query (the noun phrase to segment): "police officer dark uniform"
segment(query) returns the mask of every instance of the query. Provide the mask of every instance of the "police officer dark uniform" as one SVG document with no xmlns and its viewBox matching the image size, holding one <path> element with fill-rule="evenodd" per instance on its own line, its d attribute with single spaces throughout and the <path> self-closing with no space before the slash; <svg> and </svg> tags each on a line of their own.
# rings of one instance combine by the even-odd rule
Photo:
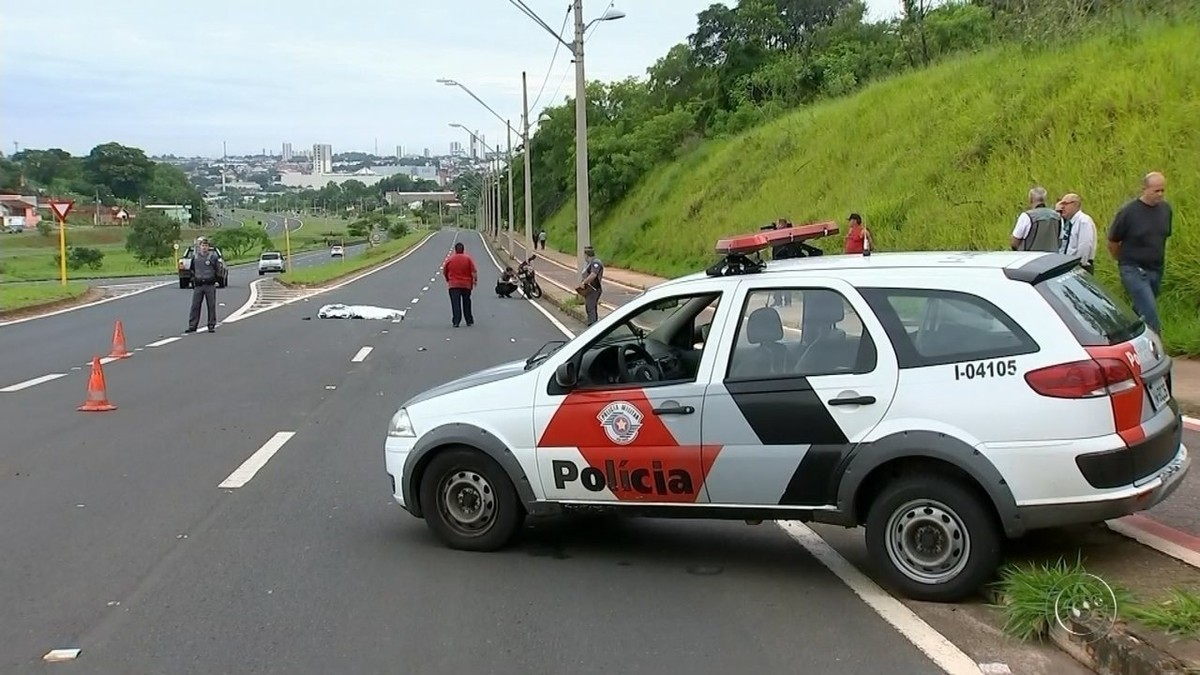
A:
<svg viewBox="0 0 1200 675">
<path fill-rule="evenodd" d="M 593 247 L 587 245 L 584 250 L 585 265 L 581 273 L 581 283 L 575 290 L 584 300 L 588 326 L 593 325 L 598 321 L 598 313 L 599 299 L 602 293 L 602 282 L 604 271 L 604 265 L 595 255 Z"/>
<path fill-rule="evenodd" d="M 200 316 L 201 302 L 207 303 L 207 328 L 209 333 L 215 332 L 216 322 L 216 284 L 218 273 L 224 274 L 224 264 L 215 251 L 211 249 L 207 238 L 200 237 L 197 242 L 191 262 L 193 290 L 187 333 L 197 332 Z"/>
</svg>

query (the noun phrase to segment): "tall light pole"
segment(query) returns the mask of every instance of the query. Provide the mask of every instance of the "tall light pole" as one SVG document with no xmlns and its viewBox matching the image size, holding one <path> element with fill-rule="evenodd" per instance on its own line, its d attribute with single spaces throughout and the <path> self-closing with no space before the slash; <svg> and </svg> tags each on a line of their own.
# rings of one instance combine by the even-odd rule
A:
<svg viewBox="0 0 1200 675">
<path fill-rule="evenodd" d="M 506 123 L 507 128 L 508 126 L 507 142 L 508 160 L 507 164 L 508 192 L 508 211 L 509 215 L 508 230 L 509 248 L 512 248 L 512 237 L 515 217 L 514 212 L 513 181 L 512 140 L 512 131 L 511 126 Z"/>
<path fill-rule="evenodd" d="M 548 25 L 519 0 L 509 0 L 571 51 L 575 62 L 576 143 L 577 261 L 581 271 L 584 264 L 583 250 L 590 242 L 590 209 L 588 169 L 586 100 L 586 83 L 584 65 L 584 34 L 594 22 L 616 20 L 627 16 L 620 10 L 610 8 L 600 17 L 589 22 L 585 25 L 583 21 L 582 0 L 573 0 L 575 32 L 573 44 L 568 44 Z"/>
<path fill-rule="evenodd" d="M 522 71 L 523 97 L 523 132 L 524 190 L 525 231 L 526 239 L 526 258 L 533 253 L 533 234 L 532 223 L 533 217 L 531 187 L 531 151 L 529 137 L 529 110 L 526 72 Z"/>
</svg>

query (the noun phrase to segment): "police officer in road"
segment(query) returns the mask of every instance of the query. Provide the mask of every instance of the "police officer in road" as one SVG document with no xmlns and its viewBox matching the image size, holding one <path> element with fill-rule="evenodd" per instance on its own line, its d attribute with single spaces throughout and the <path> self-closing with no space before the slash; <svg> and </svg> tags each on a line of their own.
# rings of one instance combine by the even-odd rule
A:
<svg viewBox="0 0 1200 675">
<path fill-rule="evenodd" d="M 209 333 L 214 333 L 217 321 L 216 310 L 216 283 L 218 275 L 224 276 L 224 263 L 212 248 L 206 237 L 199 237 L 196 242 L 196 247 L 191 261 L 193 292 L 187 332 L 192 333 L 197 331 L 199 325 L 201 302 L 207 303 L 207 328 Z"/>
</svg>

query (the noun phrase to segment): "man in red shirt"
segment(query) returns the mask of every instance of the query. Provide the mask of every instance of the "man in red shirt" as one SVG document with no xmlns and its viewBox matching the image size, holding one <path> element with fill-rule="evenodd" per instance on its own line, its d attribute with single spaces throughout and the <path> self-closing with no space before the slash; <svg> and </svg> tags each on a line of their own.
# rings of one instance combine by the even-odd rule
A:
<svg viewBox="0 0 1200 675">
<path fill-rule="evenodd" d="M 471 304 L 471 292 L 477 282 L 477 269 L 473 260 L 465 251 L 464 243 L 454 243 L 454 253 L 446 261 L 443 266 L 443 275 L 447 282 L 452 308 L 452 323 L 455 328 L 459 327 L 461 321 L 464 317 L 469 328 L 474 323 Z"/>
<path fill-rule="evenodd" d="M 864 253 L 864 245 L 870 238 L 870 233 L 862 226 L 862 219 L 860 215 L 856 213 L 852 213 L 849 217 L 849 231 L 845 243 L 845 248 L 844 253 L 849 254 L 859 254 Z"/>
</svg>

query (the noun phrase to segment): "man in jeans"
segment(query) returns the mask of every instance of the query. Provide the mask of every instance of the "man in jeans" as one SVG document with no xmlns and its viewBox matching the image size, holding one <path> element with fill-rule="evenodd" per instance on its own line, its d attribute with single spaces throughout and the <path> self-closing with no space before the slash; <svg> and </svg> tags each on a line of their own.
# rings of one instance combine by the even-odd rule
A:
<svg viewBox="0 0 1200 675">
<path fill-rule="evenodd" d="M 466 253 L 464 244 L 460 242 L 454 245 L 454 252 L 443 265 L 443 275 L 447 282 L 452 308 L 452 326 L 457 328 L 464 317 L 468 328 L 474 324 L 471 302 L 471 292 L 477 283 L 477 270 L 473 259 Z"/>
<path fill-rule="evenodd" d="M 201 303 L 207 303 L 207 329 L 209 333 L 215 332 L 216 318 L 216 283 L 218 272 L 224 273 L 223 262 L 210 245 L 207 238 L 199 237 L 191 261 L 193 291 L 187 333 L 197 332 L 200 318 Z"/>
<path fill-rule="evenodd" d="M 1117 261 L 1121 280 L 1130 297 L 1135 310 L 1155 332 L 1161 334 L 1161 324 L 1156 305 L 1164 268 L 1166 243 L 1172 232 L 1172 208 L 1164 199 L 1166 179 L 1160 172 L 1151 172 L 1142 179 L 1142 194 L 1121 208 L 1114 218 L 1108 232 L 1108 247 L 1111 254 Z"/>
</svg>

